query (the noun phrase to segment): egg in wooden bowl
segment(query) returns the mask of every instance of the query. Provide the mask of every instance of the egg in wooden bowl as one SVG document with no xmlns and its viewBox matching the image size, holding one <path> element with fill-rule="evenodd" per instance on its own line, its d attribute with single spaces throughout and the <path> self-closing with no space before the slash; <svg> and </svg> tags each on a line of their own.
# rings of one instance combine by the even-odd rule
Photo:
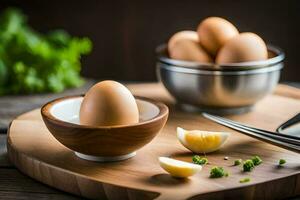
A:
<svg viewBox="0 0 300 200">
<path fill-rule="evenodd" d="M 105 112 L 106 107 L 113 108 L 120 101 L 120 105 L 124 104 L 121 99 L 117 99 L 108 101 L 93 99 L 94 103 L 98 104 L 105 103 L 117 103 L 114 105 L 107 106 L 95 105 L 86 105 L 82 106 L 83 102 L 87 100 L 84 95 L 77 95 L 60 98 L 47 103 L 42 107 L 41 112 L 44 121 L 48 129 L 51 133 L 61 144 L 74 151 L 78 157 L 88 160 L 104 162 L 109 161 L 117 161 L 127 159 L 136 155 L 136 151 L 151 141 L 160 131 L 166 123 L 168 116 L 168 107 L 164 104 L 148 98 L 133 96 L 136 103 L 138 114 L 138 118 L 135 123 L 136 116 L 133 110 L 135 104 L 132 104 L 128 111 L 132 115 L 131 121 L 118 121 L 119 125 L 115 124 L 109 125 L 93 124 L 89 124 L 90 122 L 95 123 L 106 123 L 116 119 L 126 118 L 124 114 L 127 111 L 116 107 L 117 111 L 112 111 L 103 114 L 104 118 L 96 111 Z M 86 120 L 80 119 L 87 116 L 82 115 L 82 109 L 88 109 L 87 106 L 94 110 L 96 118 L 102 117 L 101 120 L 90 120 L 91 116 Z M 121 88 L 121 90 L 114 93 L 112 92 L 110 97 L 103 89 L 102 94 L 106 94 L 102 98 L 106 97 L 113 98 L 113 96 L 118 97 L 118 92 L 124 95 L 127 91 Z M 91 95 L 89 90 L 86 95 Z M 115 117 L 121 113 L 121 117 Z M 89 115 L 93 115 L 93 113 L 86 113 Z M 101 108 L 105 110 L 95 110 Z M 81 123 L 83 120 L 84 124 Z M 105 115 L 107 119 L 105 120 Z"/>
</svg>

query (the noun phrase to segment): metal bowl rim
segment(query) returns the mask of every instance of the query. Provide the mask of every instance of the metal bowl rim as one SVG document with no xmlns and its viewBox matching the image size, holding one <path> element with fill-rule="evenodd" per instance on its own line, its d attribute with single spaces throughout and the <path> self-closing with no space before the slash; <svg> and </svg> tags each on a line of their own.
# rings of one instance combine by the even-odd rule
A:
<svg viewBox="0 0 300 200">
<path fill-rule="evenodd" d="M 282 63 L 278 63 L 278 64 L 271 66 L 262 68 L 258 68 L 250 70 L 231 71 L 211 70 L 196 69 L 190 68 L 181 67 L 164 64 L 163 65 L 159 64 L 158 67 L 162 69 L 164 69 L 168 71 L 181 73 L 190 74 L 210 75 L 243 75 L 258 74 L 262 74 L 276 71 L 280 71 L 283 67 L 283 65 Z"/>
<path fill-rule="evenodd" d="M 161 44 L 156 48 L 156 52 L 158 61 L 163 63 L 166 64 L 171 65 L 182 68 L 197 70 L 218 71 L 250 71 L 255 70 L 259 68 L 269 67 L 277 64 L 281 62 L 285 59 L 285 54 L 282 49 L 278 47 L 271 44 L 267 44 L 268 51 L 274 52 L 276 56 L 262 61 L 253 61 L 249 62 L 233 63 L 224 64 L 208 63 L 203 63 L 197 62 L 187 61 L 172 59 L 168 57 L 163 55 L 163 51 L 165 51 L 167 47 L 167 45 L 165 44 Z M 247 67 L 246 69 L 244 68 Z"/>
</svg>

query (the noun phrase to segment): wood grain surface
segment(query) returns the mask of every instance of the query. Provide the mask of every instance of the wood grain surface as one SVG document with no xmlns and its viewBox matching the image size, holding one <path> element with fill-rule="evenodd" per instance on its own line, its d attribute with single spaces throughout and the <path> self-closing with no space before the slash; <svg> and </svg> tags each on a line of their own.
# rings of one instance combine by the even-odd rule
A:
<svg viewBox="0 0 300 200">
<path fill-rule="evenodd" d="M 88 89 L 90 87 L 95 83 L 95 80 L 87 79 L 85 84 L 82 87 L 69 89 L 61 93 L 48 93 L 28 95 L 13 95 L 1 96 L 0 99 L 0 130 L 5 130 L 8 126 L 11 121 L 16 117 L 21 114 L 40 107 L 47 102 L 54 99 L 65 96 L 70 95 L 74 95 L 81 94 L 85 93 Z"/>
<path fill-rule="evenodd" d="M 63 192 L 36 181 L 29 177 L 21 173 L 16 169 L 8 159 L 7 155 L 7 151 L 6 144 L 7 138 L 6 134 L 0 133 L 0 199 L 7 200 L 38 200 L 42 199 L 61 200 L 73 200 L 80 199 L 79 197 Z"/>
<path fill-rule="evenodd" d="M 280 199 L 300 194 L 300 155 L 257 140 L 223 127 L 207 120 L 196 113 L 191 114 L 182 112 L 174 107 L 174 102 L 162 87 L 156 83 L 151 85 L 130 85 L 129 87 L 135 95 L 145 96 L 160 100 L 169 105 L 170 111 L 170 116 L 167 124 L 159 135 L 150 143 L 137 152 L 137 156 L 126 161 L 111 163 L 98 163 L 82 160 L 76 157 L 73 152 L 56 141 L 46 128 L 42 121 L 38 110 L 27 113 L 14 120 L 10 128 L 8 138 L 8 153 L 11 160 L 22 172 L 44 183 L 68 192 L 90 198 L 117 199 L 241 199 Z M 228 131 L 232 133 L 231 137 L 221 150 L 207 155 L 210 162 L 199 174 L 186 180 L 172 178 L 160 168 L 157 160 L 157 156 L 168 156 L 190 162 L 193 154 L 180 145 L 175 136 L 175 130 L 177 126 L 189 129 L 196 129 L 222 131 Z M 273 130 L 280 124 L 300 111 L 300 101 L 294 98 L 290 98 L 277 95 L 271 95 L 259 102 L 251 113 L 231 117 L 232 119 L 265 129 Z M 242 173 L 240 167 L 233 167 L 232 163 L 236 158 L 247 159 L 253 155 L 258 155 L 265 161 L 251 173 Z M 209 179 L 209 169 L 215 165 L 222 166 L 231 173 L 228 178 L 214 179 Z M 277 164 L 280 158 L 286 159 L 288 164 L 278 169 Z M 240 178 L 251 177 L 251 182 L 243 184 L 239 183 Z M 223 160 L 224 156 L 228 156 L 230 160 Z"/>
</svg>

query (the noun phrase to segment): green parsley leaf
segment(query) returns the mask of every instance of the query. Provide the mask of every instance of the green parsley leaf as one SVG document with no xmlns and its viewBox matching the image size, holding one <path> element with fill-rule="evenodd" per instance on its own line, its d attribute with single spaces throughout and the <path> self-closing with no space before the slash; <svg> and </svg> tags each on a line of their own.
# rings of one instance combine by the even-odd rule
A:
<svg viewBox="0 0 300 200">
<path fill-rule="evenodd" d="M 241 164 L 242 163 L 242 159 L 238 159 L 234 161 L 234 166 L 237 166 Z"/>
<path fill-rule="evenodd" d="M 253 162 L 255 166 L 257 166 L 261 164 L 262 163 L 262 159 L 258 156 L 254 156 L 254 158 L 253 156 L 251 160 L 253 161 Z"/>
<path fill-rule="evenodd" d="M 286 162 L 286 160 L 284 159 L 280 159 L 279 162 L 280 167 L 281 166 L 285 164 Z"/>
<path fill-rule="evenodd" d="M 255 167 L 255 166 L 252 160 L 249 159 L 249 160 L 244 161 L 243 166 L 243 170 L 244 172 L 248 172 L 252 171 Z"/>
<path fill-rule="evenodd" d="M 215 166 L 216 167 L 212 167 L 210 173 L 210 178 L 220 178 L 224 176 L 227 177 L 229 176 L 229 173 L 225 171 L 223 167 L 219 167 Z"/>
<path fill-rule="evenodd" d="M 87 38 L 72 37 L 63 30 L 52 31 L 46 34 L 42 34 L 32 29 L 27 22 L 27 18 L 19 9 L 9 8 L 1 12 L 0 20 L 0 95 L 11 94 L 23 94 L 49 92 L 60 92 L 68 88 L 81 86 L 84 81 L 80 76 L 81 64 L 80 60 L 81 56 L 90 53 L 92 48 L 92 42 Z"/>
<path fill-rule="evenodd" d="M 244 178 L 240 179 L 240 181 L 238 182 L 243 183 L 250 182 L 251 180 L 251 179 L 247 177 L 248 178 Z"/>
<path fill-rule="evenodd" d="M 201 165 L 204 165 L 208 163 L 208 159 L 204 157 L 200 157 L 199 155 L 194 155 L 192 158 L 193 163 Z"/>
</svg>

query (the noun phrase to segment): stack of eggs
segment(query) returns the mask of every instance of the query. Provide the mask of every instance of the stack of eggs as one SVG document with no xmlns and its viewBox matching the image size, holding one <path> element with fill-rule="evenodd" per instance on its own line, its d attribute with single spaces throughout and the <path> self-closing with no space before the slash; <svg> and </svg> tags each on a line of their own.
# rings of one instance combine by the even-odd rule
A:
<svg viewBox="0 0 300 200">
<path fill-rule="evenodd" d="M 234 25 L 225 19 L 218 17 L 210 17 L 203 20 L 198 26 L 196 31 L 182 31 L 175 34 L 169 39 L 167 47 L 167 55 L 164 46 L 157 48 L 158 57 L 157 68 L 158 78 L 180 106 L 185 110 L 192 111 L 196 110 L 221 114 L 230 114 L 241 113 L 249 111 L 256 102 L 272 92 L 279 80 L 280 75 L 280 71 L 283 67 L 284 53 L 278 48 L 271 45 L 267 47 L 263 39 L 256 34 L 248 32 L 240 33 Z"/>
<path fill-rule="evenodd" d="M 268 57 L 268 51 L 265 43 L 257 34 L 248 32 L 240 33 L 235 26 L 225 19 L 217 17 L 208 17 L 199 24 L 197 31 L 182 31 L 175 34 L 171 37 L 168 43 L 168 49 L 169 55 L 172 59 L 200 62 L 214 62 L 218 64 L 238 63 L 242 62 L 266 60 Z"/>
</svg>

